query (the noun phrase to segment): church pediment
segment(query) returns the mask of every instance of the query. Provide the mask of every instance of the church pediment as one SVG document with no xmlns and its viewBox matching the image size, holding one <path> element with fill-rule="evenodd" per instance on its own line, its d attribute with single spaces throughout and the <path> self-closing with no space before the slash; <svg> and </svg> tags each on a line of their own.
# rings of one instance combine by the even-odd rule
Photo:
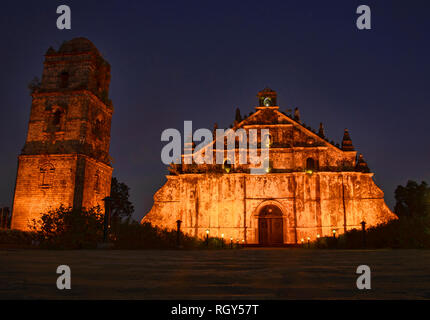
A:
<svg viewBox="0 0 430 320">
<path fill-rule="evenodd" d="M 257 129 L 262 128 L 267 128 L 272 131 L 282 131 L 280 132 L 275 132 L 281 141 L 275 141 L 274 148 L 276 145 L 283 146 L 288 146 L 313 147 L 320 146 L 329 147 L 341 151 L 340 149 L 328 141 L 323 137 L 320 136 L 310 128 L 292 119 L 284 113 L 279 111 L 277 107 L 258 107 L 257 111 L 239 123 L 235 128 L 236 129 L 242 128 L 247 129 L 253 128 Z"/>
<path fill-rule="evenodd" d="M 276 93 L 272 89 L 259 95 L 260 105 L 256 107 L 256 111 L 243 118 L 240 114 L 240 110 L 236 109 L 236 119 L 234 125 L 225 131 L 214 126 L 213 137 L 205 146 L 189 145 L 187 150 L 191 152 L 186 156 L 182 155 L 183 163 L 173 170 L 170 174 L 213 172 L 221 172 L 225 170 L 233 172 L 248 172 L 258 162 L 250 152 L 242 161 L 238 153 L 251 151 L 254 146 L 261 150 L 267 145 L 269 154 L 265 161 L 269 163 L 270 172 L 302 172 L 308 168 L 315 170 L 336 172 L 351 171 L 370 172 L 363 158 L 358 164 L 353 144 L 346 128 L 341 145 L 326 139 L 322 123 L 318 131 L 301 122 L 299 112 L 296 107 L 292 116 L 281 111 L 277 105 L 273 105 L 276 101 Z M 226 152 L 230 148 L 236 149 L 234 159 Z M 207 161 L 206 156 L 213 153 L 212 160 Z M 266 94 L 272 99 L 267 101 Z M 214 165 L 215 156 L 218 162 Z M 194 164 L 193 159 L 199 159 Z"/>
<path fill-rule="evenodd" d="M 250 116 L 242 121 L 239 125 L 239 127 L 250 125 L 263 125 L 284 124 L 292 124 L 290 118 L 278 111 L 274 108 L 261 108 Z"/>
</svg>

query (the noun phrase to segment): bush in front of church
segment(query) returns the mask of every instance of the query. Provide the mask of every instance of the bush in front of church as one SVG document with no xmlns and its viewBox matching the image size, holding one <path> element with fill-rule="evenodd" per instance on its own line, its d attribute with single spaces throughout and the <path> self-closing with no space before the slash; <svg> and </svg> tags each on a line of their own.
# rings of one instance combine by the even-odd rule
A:
<svg viewBox="0 0 430 320">
<path fill-rule="evenodd" d="M 178 248 L 191 249 L 206 248 L 204 247 L 215 248 L 219 247 L 216 240 L 211 239 L 209 246 L 205 246 L 205 241 L 197 238 L 186 235 L 181 232 L 178 245 L 178 236 L 176 230 L 161 229 L 153 226 L 149 223 L 139 223 L 130 219 L 112 219 L 112 223 L 108 234 L 108 243 L 104 246 L 99 246 L 103 243 L 104 219 L 104 215 L 102 211 L 98 206 L 90 209 L 77 209 L 70 207 L 59 206 L 59 208 L 53 209 L 41 215 L 40 219 L 32 221 L 30 226 L 32 238 L 26 242 L 33 244 L 37 241 L 38 247 L 48 249 L 93 249 L 100 247 L 118 249 L 174 249 Z"/>
<path fill-rule="evenodd" d="M 179 236 L 179 244 L 178 241 L 178 234 L 176 230 L 163 229 L 152 226 L 149 222 L 140 223 L 128 220 L 123 220 L 112 225 L 111 234 L 111 240 L 115 249 L 201 249 L 211 249 L 215 250 L 233 248 L 237 249 L 243 247 L 238 243 L 230 243 L 221 238 L 213 237 L 208 238 L 207 240 L 187 235 L 181 232 Z"/>
<path fill-rule="evenodd" d="M 355 229 L 350 230 L 336 238 L 332 237 L 325 237 L 320 239 L 312 244 L 312 248 L 343 249 L 382 249 L 386 248 L 399 249 L 421 249 L 430 248 L 430 217 L 422 217 L 410 218 L 402 217 L 397 220 L 393 220 L 383 224 L 373 227 L 367 228 L 363 239 L 363 231 Z"/>
<path fill-rule="evenodd" d="M 85 249 L 96 248 L 103 236 L 103 224 L 104 218 L 100 207 L 96 207 L 88 209 L 77 209 L 70 207 L 61 206 L 51 210 L 41 215 L 39 220 L 33 219 L 32 223 L 30 226 L 31 230 L 36 234 L 42 248 L 67 249 Z"/>
<path fill-rule="evenodd" d="M 5 229 L 0 229 L 0 247 L 4 247 L 9 248 L 13 247 L 16 248 L 26 248 L 30 247 L 35 244 L 36 239 L 36 235 L 34 232 L 17 230 Z"/>
<path fill-rule="evenodd" d="M 402 217 L 397 220 L 393 220 L 387 223 L 366 229 L 366 247 L 371 248 L 399 248 L 410 249 L 414 248 L 418 249 L 423 248 L 430 248 L 430 217 L 422 217 L 410 218 Z M 357 247 L 360 242 L 362 243 L 362 231 L 348 232 L 345 236 L 345 247 Z"/>
<path fill-rule="evenodd" d="M 115 249 L 173 249 L 178 248 L 178 236 L 176 231 L 174 230 L 161 229 L 153 226 L 149 223 L 139 223 L 135 221 L 125 220 L 112 225 L 111 234 L 111 240 L 113 243 Z M 179 240 L 179 245 L 181 248 L 190 249 L 202 247 L 203 245 L 201 240 L 197 238 L 188 236 L 181 233 Z"/>
</svg>

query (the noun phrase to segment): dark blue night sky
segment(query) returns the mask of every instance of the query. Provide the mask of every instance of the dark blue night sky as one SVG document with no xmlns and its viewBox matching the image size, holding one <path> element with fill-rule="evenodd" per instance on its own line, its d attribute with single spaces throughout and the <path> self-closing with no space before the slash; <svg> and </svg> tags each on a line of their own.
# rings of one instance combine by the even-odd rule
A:
<svg viewBox="0 0 430 320">
<path fill-rule="evenodd" d="M 185 1 L 6 1 L 2 2 L 0 32 L 2 40 L 0 86 L 0 151 L 0 206 L 11 206 L 16 173 L 17 159 L 25 140 L 31 100 L 27 86 L 33 77 L 41 77 L 44 55 L 50 45 L 57 49 L 63 41 L 82 36 L 91 40 L 113 67 L 110 95 L 115 109 L 112 127 L 111 154 L 114 159 L 114 175 L 131 187 L 131 196 L 136 208 L 135 218 L 140 218 L 150 209 L 154 192 L 164 183 L 166 170 L 160 159 L 162 131 L 167 128 L 183 129 L 183 120 L 192 120 L 195 128 L 212 128 L 215 121 L 223 128 L 233 123 L 236 106 L 246 115 L 255 109 L 257 92 L 267 86 L 277 91 L 281 110 L 299 107 L 303 122 L 317 129 L 320 121 L 324 123 L 328 138 L 340 143 L 344 128 L 349 128 L 354 147 L 363 154 L 375 176 L 375 181 L 384 190 L 387 203 L 392 208 L 394 204 L 394 191 L 397 185 L 406 183 L 408 179 L 430 181 L 430 143 L 429 139 L 430 97 L 429 82 L 430 68 L 429 19 L 430 5 L 427 1 Z M 356 7 L 361 4 L 369 5 L 372 11 L 372 30 L 359 31 L 356 27 Z M 56 29 L 56 7 L 61 4 L 70 5 L 72 12 L 72 31 Z"/>
</svg>

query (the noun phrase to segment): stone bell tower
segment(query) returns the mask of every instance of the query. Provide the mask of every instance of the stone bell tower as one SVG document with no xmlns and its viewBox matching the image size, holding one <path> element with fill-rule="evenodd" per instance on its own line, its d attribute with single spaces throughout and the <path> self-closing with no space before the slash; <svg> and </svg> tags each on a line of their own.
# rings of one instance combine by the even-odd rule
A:
<svg viewBox="0 0 430 320">
<path fill-rule="evenodd" d="M 98 205 L 103 206 L 102 199 L 110 194 L 112 168 L 109 154 L 111 121 L 113 106 L 108 97 L 110 78 L 110 66 L 91 42 L 84 38 L 77 38 L 63 43 L 57 51 L 50 47 L 45 55 L 44 69 L 41 82 L 32 86 L 32 104 L 26 142 L 19 157 L 13 207 L 12 228 L 26 230 L 33 219 L 38 219 L 42 213 L 61 205 L 88 208 Z"/>
</svg>

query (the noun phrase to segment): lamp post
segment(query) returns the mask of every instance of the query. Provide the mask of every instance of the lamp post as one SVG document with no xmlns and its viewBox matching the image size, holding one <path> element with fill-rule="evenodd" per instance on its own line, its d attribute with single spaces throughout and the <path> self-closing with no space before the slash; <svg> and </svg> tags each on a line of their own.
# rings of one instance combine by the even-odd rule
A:
<svg viewBox="0 0 430 320">
<path fill-rule="evenodd" d="M 224 233 L 222 233 L 221 236 L 222 239 L 221 240 L 222 243 L 221 244 L 222 248 L 224 248 Z"/>
<path fill-rule="evenodd" d="M 109 229 L 110 229 L 111 211 L 111 204 L 113 200 L 114 199 L 110 197 L 106 197 L 103 199 L 105 207 L 104 223 L 103 238 L 103 242 L 106 243 L 108 239 Z"/>
<path fill-rule="evenodd" d="M 304 238 L 301 238 L 301 243 L 303 248 L 304 242 Z"/>
<path fill-rule="evenodd" d="M 209 244 L 209 232 L 210 232 L 208 228 L 206 231 L 206 245 L 208 248 Z"/>
<path fill-rule="evenodd" d="M 307 237 L 308 248 L 310 248 L 310 237 Z"/>
<path fill-rule="evenodd" d="M 176 222 L 177 224 L 177 246 L 179 249 L 181 245 L 180 244 L 180 231 L 181 233 L 180 229 L 182 221 L 178 219 Z"/>
<path fill-rule="evenodd" d="M 319 246 L 320 234 L 317 234 L 317 246 L 319 249 Z"/>
<path fill-rule="evenodd" d="M 230 247 L 232 250 L 233 246 L 233 237 L 231 237 L 230 240 Z"/>
<path fill-rule="evenodd" d="M 363 221 L 360 223 L 362 226 L 362 235 L 363 247 L 366 248 L 366 229 L 365 227 L 366 223 L 367 222 Z"/>
<path fill-rule="evenodd" d="M 4 220 L 4 228 L 6 229 L 10 229 L 11 227 L 10 222 L 11 224 L 11 216 L 9 207 L 5 207 L 3 208 Z"/>
<path fill-rule="evenodd" d="M 1 211 L 0 216 L 0 228 L 4 228 L 4 208 L 1 208 L 0 211 L 1 209 L 0 213 Z"/>
<path fill-rule="evenodd" d="M 336 237 L 336 230 L 334 229 L 332 230 L 333 236 L 335 239 Z"/>
<path fill-rule="evenodd" d="M 7 229 L 9 228 L 9 208 L 7 207 L 2 207 L 0 212 L 0 228 Z"/>
</svg>

